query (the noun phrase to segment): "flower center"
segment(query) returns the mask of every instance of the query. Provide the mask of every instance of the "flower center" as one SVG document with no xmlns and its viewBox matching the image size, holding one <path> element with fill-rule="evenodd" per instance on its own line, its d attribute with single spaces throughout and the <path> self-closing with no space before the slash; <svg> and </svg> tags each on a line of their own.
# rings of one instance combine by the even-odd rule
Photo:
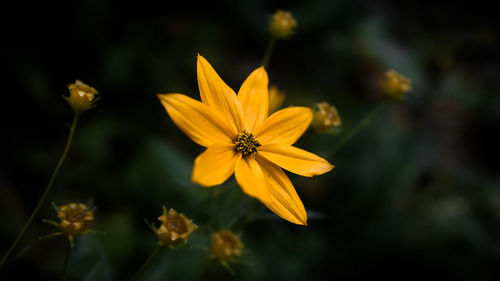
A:
<svg viewBox="0 0 500 281">
<path fill-rule="evenodd" d="M 220 236 L 223 242 L 225 247 L 229 249 L 236 249 L 238 244 L 234 237 L 231 236 L 226 234 L 221 234 L 221 236 Z"/>
<path fill-rule="evenodd" d="M 185 222 L 183 218 L 178 215 L 174 215 L 168 217 L 167 227 L 170 231 L 175 232 L 179 234 L 182 234 L 187 232 L 187 227 Z"/>
<path fill-rule="evenodd" d="M 63 218 L 72 223 L 76 222 L 80 222 L 83 221 L 86 215 L 85 211 L 78 208 L 70 208 L 65 214 L 65 217 Z"/>
<path fill-rule="evenodd" d="M 257 147 L 261 146 L 261 145 L 255 138 L 252 134 L 245 131 L 243 133 L 239 133 L 236 138 L 233 142 L 235 145 L 235 151 L 242 154 L 244 158 L 245 157 L 255 157 L 255 153 L 257 152 Z"/>
</svg>

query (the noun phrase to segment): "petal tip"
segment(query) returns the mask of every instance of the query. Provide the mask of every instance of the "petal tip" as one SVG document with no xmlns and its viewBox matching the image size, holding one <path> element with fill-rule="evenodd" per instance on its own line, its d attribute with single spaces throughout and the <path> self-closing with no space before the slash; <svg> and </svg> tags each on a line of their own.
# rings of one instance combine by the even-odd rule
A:
<svg viewBox="0 0 500 281">
<path fill-rule="evenodd" d="M 331 171 L 334 167 L 335 169 L 335 165 L 329 164 L 330 167 L 329 168 L 327 172 Z"/>
<path fill-rule="evenodd" d="M 202 180 L 198 178 L 200 177 L 193 175 L 195 174 L 192 174 L 191 179 L 192 182 L 203 187 L 211 187 L 215 185 L 211 185 L 204 183 L 204 181 Z"/>
<path fill-rule="evenodd" d="M 292 220 L 287 220 L 290 222 L 300 226 L 307 226 L 307 216 L 303 218 L 300 217 L 296 217 Z"/>
<path fill-rule="evenodd" d="M 203 63 L 204 64 L 209 62 L 203 57 L 205 56 L 203 56 L 199 53 L 197 53 L 197 63 L 199 64 Z"/>
<path fill-rule="evenodd" d="M 267 72 L 265 68 L 263 67 L 265 66 L 261 66 L 256 69 L 256 70 L 260 72 L 262 72 L 266 74 L 267 74 Z"/>
</svg>

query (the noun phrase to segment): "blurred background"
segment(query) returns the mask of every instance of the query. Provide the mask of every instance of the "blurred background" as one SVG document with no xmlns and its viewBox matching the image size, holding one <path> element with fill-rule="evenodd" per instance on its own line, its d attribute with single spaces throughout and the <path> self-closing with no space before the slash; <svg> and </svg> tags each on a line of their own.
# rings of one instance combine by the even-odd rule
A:
<svg viewBox="0 0 500 281">
<path fill-rule="evenodd" d="M 50 203 L 89 202 L 98 208 L 89 227 L 106 233 L 79 237 L 70 260 L 68 280 L 127 280 L 155 248 L 156 238 L 143 219 L 156 222 L 164 204 L 186 214 L 201 227 L 189 238 L 192 246 L 163 252 L 146 271 L 143 280 L 354 280 L 372 278 L 416 280 L 430 276 L 447 280 L 497 280 L 500 269 L 500 188 L 498 134 L 500 127 L 500 55 L 496 11 L 480 1 L 465 5 L 411 1 L 226 1 L 200 4 L 141 1 L 90 0 L 24 3 L 12 1 L 2 7 L 0 55 L 4 72 L 2 76 L 3 99 L 0 114 L 0 254 L 5 253 L 37 203 L 62 152 L 73 113 L 61 96 L 69 94 L 66 86 L 78 79 L 96 88 L 102 94 L 96 108 L 83 114 L 77 129 L 73 145 L 47 201 L 0 275 L 0 280 L 54 280 L 60 273 L 66 241 L 61 237 L 39 242 L 36 237 L 57 231 L 53 226 L 42 223 L 42 218 L 57 219 Z M 216 189 L 205 189 L 189 182 L 193 160 L 202 150 L 174 125 L 156 98 L 157 93 L 178 92 L 199 98 L 196 80 L 196 53 L 204 55 L 228 84 L 236 91 L 249 73 L 260 65 L 268 40 L 268 22 L 275 9 L 291 10 L 299 25 L 292 39 L 278 42 L 268 69 L 270 82 L 286 92 L 285 105 L 311 106 L 324 100 L 336 106 L 343 121 L 343 134 L 350 129 L 380 101 L 379 78 L 391 67 L 412 80 L 412 89 L 403 101 L 389 103 L 365 129 L 328 160 L 337 166 L 331 173 L 310 179 L 291 177 L 309 213 L 308 227 L 297 226 L 278 218 L 236 188 L 234 178 Z M 238 263 L 232 264 L 235 276 L 209 257 L 210 233 L 227 227 L 240 235 L 246 248 Z M 296 146 L 321 155 L 342 137 L 308 131 Z"/>
</svg>

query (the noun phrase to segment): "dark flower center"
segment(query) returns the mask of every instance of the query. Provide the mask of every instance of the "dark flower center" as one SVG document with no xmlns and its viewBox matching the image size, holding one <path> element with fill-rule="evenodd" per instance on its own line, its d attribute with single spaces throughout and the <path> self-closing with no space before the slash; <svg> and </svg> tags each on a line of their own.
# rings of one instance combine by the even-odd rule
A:
<svg viewBox="0 0 500 281">
<path fill-rule="evenodd" d="M 70 208 L 65 214 L 64 219 L 65 219 L 72 223 L 77 222 L 79 222 L 83 221 L 86 215 L 86 212 L 83 210 L 79 208 Z"/>
<path fill-rule="evenodd" d="M 167 226 L 168 229 L 173 232 L 180 234 L 186 233 L 188 231 L 187 228 L 186 224 L 183 218 L 178 215 L 173 215 L 168 217 Z"/>
<path fill-rule="evenodd" d="M 236 249 L 238 244 L 234 237 L 230 236 L 232 235 L 225 234 L 221 234 L 220 236 L 223 242 L 225 247 L 229 249 Z"/>
<path fill-rule="evenodd" d="M 235 145 L 235 150 L 237 153 L 241 153 L 243 157 L 255 157 L 255 153 L 257 152 L 257 147 L 261 146 L 261 145 L 255 138 L 252 134 L 245 131 L 243 133 L 239 133 L 236 138 L 233 142 Z"/>
</svg>

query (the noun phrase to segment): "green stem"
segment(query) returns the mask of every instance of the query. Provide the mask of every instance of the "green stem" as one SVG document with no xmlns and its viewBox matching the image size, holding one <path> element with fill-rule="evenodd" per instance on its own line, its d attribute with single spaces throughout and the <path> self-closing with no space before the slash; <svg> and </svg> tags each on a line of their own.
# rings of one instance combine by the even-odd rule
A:
<svg viewBox="0 0 500 281">
<path fill-rule="evenodd" d="M 327 157 L 331 157 L 350 140 L 356 135 L 365 127 L 369 125 L 373 120 L 374 118 L 383 107 L 386 103 L 385 101 L 381 101 L 354 127 L 349 131 L 327 152 L 325 156 Z"/>
<path fill-rule="evenodd" d="M 263 68 L 267 68 L 275 46 L 277 41 L 277 37 L 272 35 L 270 40 L 267 46 L 262 64 L 265 67 Z"/>
<path fill-rule="evenodd" d="M 134 281 L 139 280 L 140 277 L 148 266 L 152 261 L 161 251 L 164 247 L 164 245 L 158 245 L 156 249 L 153 252 L 146 260 L 142 265 L 135 273 L 130 280 L 130 281 Z"/>
<path fill-rule="evenodd" d="M 68 266 L 69 258 L 72 246 L 71 245 L 68 241 L 66 250 L 64 260 L 61 276 L 61 281 L 64 281 L 65 279 Z"/>
<path fill-rule="evenodd" d="M 58 173 L 60 168 L 66 157 L 70 147 L 76 126 L 79 118 L 79 114 L 75 113 L 74 117 L 64 151 L 54 171 L 44 192 L 34 210 L 28 220 L 25 224 L 20 232 L 0 262 L 0 268 L 2 267 L 14 249 L 21 239 L 28 228 L 44 202 L 49 192 Z"/>
</svg>

